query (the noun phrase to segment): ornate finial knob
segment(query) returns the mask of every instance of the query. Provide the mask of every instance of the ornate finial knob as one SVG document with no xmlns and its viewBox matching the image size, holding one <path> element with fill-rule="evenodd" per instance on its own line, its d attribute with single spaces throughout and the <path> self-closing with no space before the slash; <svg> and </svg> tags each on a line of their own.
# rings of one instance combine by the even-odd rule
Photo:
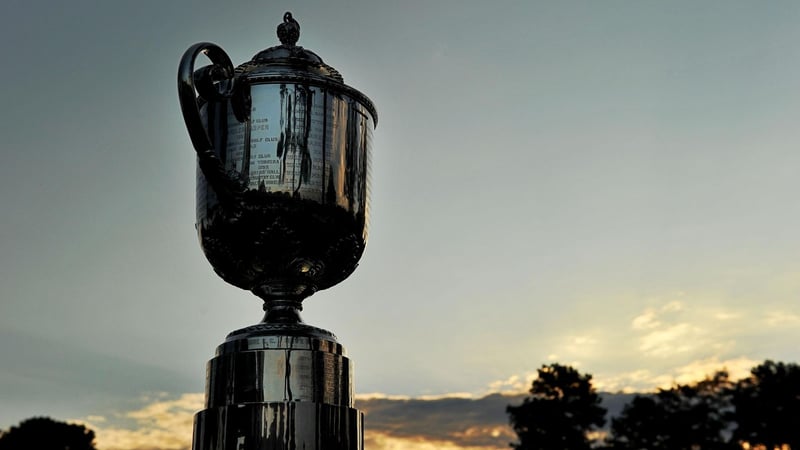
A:
<svg viewBox="0 0 800 450">
<path fill-rule="evenodd" d="M 277 35 L 282 44 L 286 46 L 293 47 L 299 39 L 300 29 L 299 23 L 293 18 L 291 12 L 286 12 L 283 19 L 283 23 L 279 24 L 277 28 Z"/>
</svg>

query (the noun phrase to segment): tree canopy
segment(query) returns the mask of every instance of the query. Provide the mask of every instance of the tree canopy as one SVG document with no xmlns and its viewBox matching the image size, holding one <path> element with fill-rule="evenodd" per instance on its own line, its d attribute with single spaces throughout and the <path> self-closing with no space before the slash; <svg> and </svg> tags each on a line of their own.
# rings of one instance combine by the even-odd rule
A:
<svg viewBox="0 0 800 450">
<path fill-rule="evenodd" d="M 510 422 L 520 441 L 511 445 L 518 450 L 584 450 L 590 448 L 612 450 L 719 450 L 750 448 L 783 448 L 800 449 L 800 365 L 768 361 L 752 368 L 750 377 L 733 382 L 726 371 L 722 370 L 700 382 L 661 389 L 654 393 L 636 395 L 611 422 L 605 441 L 601 442 L 593 434 L 604 424 L 606 411 L 600 404 L 600 398 L 591 385 L 591 375 L 583 375 L 572 367 L 553 364 L 541 368 L 527 398 L 519 405 L 506 407 Z"/>
<path fill-rule="evenodd" d="M 610 443 L 612 449 L 641 450 L 678 450 L 709 449 L 718 450 L 740 448 L 728 442 L 726 431 L 729 425 L 728 419 L 730 411 L 728 392 L 730 388 L 727 371 L 720 371 L 712 377 L 693 385 L 677 385 L 669 389 L 661 389 L 655 395 L 634 397 L 631 403 L 625 406 L 620 416 L 612 419 Z"/>
<path fill-rule="evenodd" d="M 756 445 L 761 445 L 771 449 L 787 444 L 793 449 L 800 449 L 800 365 L 779 363 L 768 360 L 751 370 L 751 376 L 739 382 L 732 394 L 732 403 L 734 407 L 733 419 L 737 426 L 733 434 L 734 439 Z"/>
<path fill-rule="evenodd" d="M 591 381 L 592 376 L 588 374 L 581 374 L 571 367 L 557 364 L 552 364 L 538 369 L 538 378 L 534 381 L 530 391 L 531 397 L 526 398 L 520 406 L 507 406 L 511 424 L 520 441 L 511 445 L 518 450 L 577 450 L 590 449 L 593 441 L 588 435 L 604 425 L 606 410 L 600 406 L 601 399 L 592 386 Z"/>
<path fill-rule="evenodd" d="M 45 417 L 35 417 L 23 421 L 19 424 L 0 434 L 0 450 L 96 450 L 94 444 L 94 432 L 82 425 L 70 424 Z"/>
</svg>

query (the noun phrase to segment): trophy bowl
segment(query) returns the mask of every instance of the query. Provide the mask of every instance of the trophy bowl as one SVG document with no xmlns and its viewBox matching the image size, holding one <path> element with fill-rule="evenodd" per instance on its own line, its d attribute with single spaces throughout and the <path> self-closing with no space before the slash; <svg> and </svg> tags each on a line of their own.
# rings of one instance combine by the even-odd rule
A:
<svg viewBox="0 0 800 450">
<path fill-rule="evenodd" d="M 200 43 L 188 48 L 179 67 L 179 92 L 184 117 L 198 155 L 196 227 L 202 249 L 217 274 L 227 282 L 260 296 L 266 302 L 299 302 L 307 296 L 341 282 L 354 271 L 366 245 L 369 209 L 370 161 L 373 129 L 378 116 L 370 99 L 344 83 L 342 76 L 314 53 L 295 45 L 300 28 L 288 12 L 278 32 L 283 44 L 258 53 L 252 60 L 234 69 L 226 53 L 214 44 Z M 203 52 L 214 64 L 194 71 L 195 59 Z"/>
</svg>

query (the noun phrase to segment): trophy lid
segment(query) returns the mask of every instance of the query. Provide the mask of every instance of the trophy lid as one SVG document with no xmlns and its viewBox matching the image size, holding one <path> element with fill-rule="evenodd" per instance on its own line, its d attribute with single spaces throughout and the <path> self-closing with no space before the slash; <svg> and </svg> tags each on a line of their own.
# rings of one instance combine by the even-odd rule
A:
<svg viewBox="0 0 800 450">
<path fill-rule="evenodd" d="M 371 113 L 377 125 L 377 112 L 373 103 L 363 94 L 357 90 L 345 84 L 342 75 L 334 68 L 323 61 L 321 57 L 314 52 L 296 45 L 300 32 L 299 23 L 295 20 L 290 12 L 285 12 L 282 23 L 277 26 L 277 34 L 282 45 L 270 47 L 258 53 L 249 61 L 236 68 L 237 79 L 252 84 L 281 81 L 296 82 L 309 81 L 344 92 L 364 105 Z"/>
</svg>

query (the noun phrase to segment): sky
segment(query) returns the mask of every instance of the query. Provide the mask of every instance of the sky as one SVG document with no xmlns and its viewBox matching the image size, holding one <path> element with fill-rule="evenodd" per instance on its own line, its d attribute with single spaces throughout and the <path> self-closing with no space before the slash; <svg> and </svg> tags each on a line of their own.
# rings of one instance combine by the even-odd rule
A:
<svg viewBox="0 0 800 450">
<path fill-rule="evenodd" d="M 800 126 L 800 4 L 792 1 L 454 1 L 194 1 L 6 0 L 0 4 L 0 36 L 4 59 L 0 85 L 0 429 L 37 414 L 85 422 L 97 430 L 100 450 L 185 449 L 193 412 L 201 408 L 206 362 L 228 332 L 261 320 L 260 300 L 218 279 L 203 256 L 194 231 L 195 158 L 176 98 L 177 61 L 191 44 L 210 40 L 225 49 L 237 65 L 277 42 L 275 27 L 289 10 L 302 26 L 299 44 L 315 52 L 376 104 L 380 118 L 374 133 L 370 238 L 359 268 L 345 281 L 304 301 L 306 322 L 335 332 L 355 364 L 355 386 L 367 415 L 367 439 L 372 449 L 494 448 L 485 440 L 400 433 L 381 418 L 377 405 L 395 408 L 468 399 L 472 405 L 525 391 L 540 365 L 558 361 L 592 374 L 598 390 L 642 392 L 675 382 L 689 382 L 725 366 L 738 377 L 763 360 L 798 361 L 800 333 L 800 176 Z M 507 427 L 472 431 L 510 441 Z M 370 430 L 370 407 L 377 424 Z"/>
</svg>

